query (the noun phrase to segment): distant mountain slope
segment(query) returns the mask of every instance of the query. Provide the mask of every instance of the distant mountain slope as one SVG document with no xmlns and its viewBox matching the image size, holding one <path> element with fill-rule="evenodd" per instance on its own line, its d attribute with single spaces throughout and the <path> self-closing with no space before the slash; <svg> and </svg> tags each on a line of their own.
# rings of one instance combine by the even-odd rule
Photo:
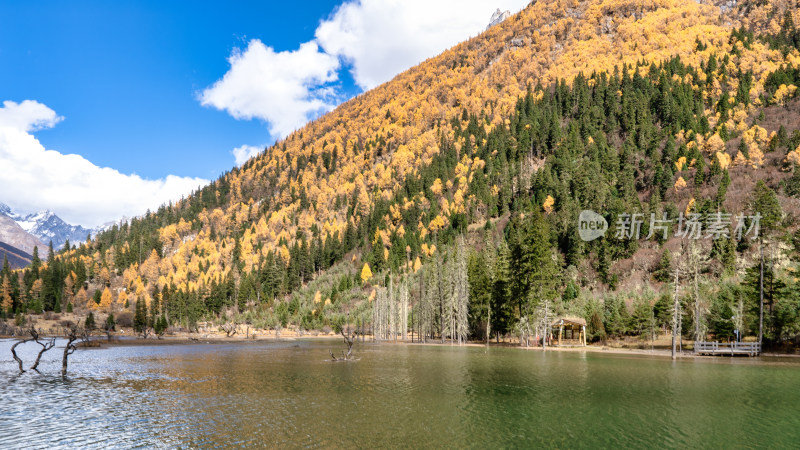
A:
<svg viewBox="0 0 800 450">
<path fill-rule="evenodd" d="M 78 243 L 85 242 L 89 235 L 94 236 L 105 228 L 103 227 L 88 229 L 78 225 L 71 225 L 52 212 L 48 210 L 30 214 L 24 215 L 17 213 L 5 204 L 0 203 L 0 214 L 4 214 L 13 219 L 22 229 L 36 237 L 46 244 L 52 241 L 55 250 L 60 250 L 68 239 L 72 243 Z"/>
<path fill-rule="evenodd" d="M 0 241 L 0 261 L 5 256 L 8 260 L 11 269 L 19 269 L 27 266 L 32 261 L 32 255 Z"/>
<path fill-rule="evenodd" d="M 39 247 L 39 253 L 44 258 L 47 254 L 47 246 L 39 239 L 35 236 L 27 232 L 17 223 L 10 217 L 0 211 L 0 241 L 15 248 L 19 249 L 28 254 L 32 254 L 34 247 Z"/>
</svg>

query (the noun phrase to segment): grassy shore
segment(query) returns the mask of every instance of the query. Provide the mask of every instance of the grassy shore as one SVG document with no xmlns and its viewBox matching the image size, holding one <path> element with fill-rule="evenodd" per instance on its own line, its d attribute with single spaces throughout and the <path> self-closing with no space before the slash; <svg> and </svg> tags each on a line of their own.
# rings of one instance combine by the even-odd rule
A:
<svg viewBox="0 0 800 450">
<path fill-rule="evenodd" d="M 245 344 L 265 342 L 320 339 L 341 340 L 342 336 L 332 331 L 302 331 L 293 327 L 282 329 L 278 332 L 274 330 L 254 329 L 246 325 L 239 325 L 235 334 L 229 336 L 218 327 L 209 324 L 201 327 L 195 332 L 173 330 L 161 337 L 151 334 L 145 339 L 128 327 L 120 327 L 109 335 L 98 329 L 92 335 L 92 342 L 102 346 L 171 345 L 196 344 Z M 654 341 L 635 338 L 609 340 L 604 343 L 591 343 L 586 346 L 568 347 L 548 346 L 546 351 L 567 352 L 595 352 L 613 354 L 641 355 L 663 357 L 671 357 L 671 335 L 659 335 Z M 82 318 L 71 314 L 63 314 L 57 319 L 52 321 L 38 316 L 32 324 L 43 332 L 43 336 L 64 336 L 64 321 L 80 322 Z M 428 340 L 425 344 L 415 340 L 382 341 L 382 345 L 458 346 L 449 340 L 443 343 L 438 339 Z M 497 342 L 493 340 L 487 346 L 513 348 L 527 351 L 544 351 L 540 346 L 521 346 L 518 340 L 513 338 Z M 683 340 L 683 352 L 678 353 L 677 358 L 719 358 L 714 356 L 696 356 L 691 349 L 691 341 Z M 764 353 L 760 356 L 777 357 L 800 357 L 798 354 L 782 353 Z M 486 347 L 486 342 L 471 341 L 461 345 L 473 347 Z M 28 337 L 26 333 L 18 336 L 0 335 L 4 338 Z M 17 332 L 24 332 L 31 322 L 22 327 L 17 327 Z M 373 343 L 371 336 L 364 336 L 364 343 Z M 10 326 L 14 324 L 10 320 L 5 322 Z"/>
<path fill-rule="evenodd" d="M 272 332 L 260 334 L 247 338 L 240 336 L 227 337 L 224 333 L 209 333 L 205 334 L 191 333 L 178 333 L 160 338 L 152 337 L 145 339 L 138 337 L 123 337 L 116 334 L 110 342 L 103 337 L 96 337 L 97 341 L 103 346 L 170 345 L 203 344 L 251 344 L 269 342 L 324 339 L 334 341 L 342 340 L 341 334 L 319 334 L 288 332 L 282 332 L 278 337 Z M 497 348 L 511 348 L 523 351 L 537 351 L 583 353 L 587 352 L 624 355 L 632 355 L 651 356 L 665 358 L 671 358 L 671 348 L 659 346 L 651 348 L 637 348 L 626 346 L 620 340 L 604 344 L 590 344 L 584 347 L 567 347 L 549 346 L 545 349 L 539 346 L 533 346 L 525 347 L 513 342 L 489 343 L 488 347 Z M 448 341 L 444 343 L 438 340 L 430 340 L 426 343 L 398 340 L 396 341 L 384 341 L 379 345 L 403 345 L 451 347 L 459 345 Z M 694 354 L 692 350 L 685 347 L 682 352 L 677 353 L 676 357 L 680 359 L 721 359 L 721 356 L 704 356 Z M 800 355 L 783 353 L 763 353 L 761 357 L 781 357 L 796 358 Z M 472 341 L 461 345 L 467 347 L 487 347 L 485 342 Z M 371 336 L 365 336 L 364 344 L 373 344 Z M 363 344 L 359 338 L 356 345 Z"/>
</svg>

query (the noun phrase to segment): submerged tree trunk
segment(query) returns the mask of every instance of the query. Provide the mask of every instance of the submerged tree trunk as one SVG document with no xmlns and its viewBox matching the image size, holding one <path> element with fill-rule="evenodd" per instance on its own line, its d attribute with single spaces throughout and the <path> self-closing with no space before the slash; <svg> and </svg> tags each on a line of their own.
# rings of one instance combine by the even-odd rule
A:
<svg viewBox="0 0 800 450">
<path fill-rule="evenodd" d="M 26 339 L 17 342 L 11 347 L 11 351 L 13 358 L 18 364 L 20 373 L 24 373 L 25 371 L 23 367 L 23 362 L 18 356 L 16 353 L 16 347 L 21 344 L 23 344 L 30 341 L 30 339 Z"/>
<path fill-rule="evenodd" d="M 354 360 L 352 357 L 353 345 L 357 337 L 357 331 L 350 334 L 346 334 L 344 327 L 340 331 L 341 335 L 342 335 L 347 346 L 347 353 L 342 352 L 342 356 L 338 359 L 331 350 L 330 354 L 333 361 L 349 361 Z"/>
<path fill-rule="evenodd" d="M 47 351 L 51 350 L 55 345 L 55 338 L 50 338 L 43 342 L 40 338 L 39 332 L 32 325 L 28 332 L 32 338 L 22 340 L 15 343 L 11 348 L 12 357 L 17 362 L 21 374 L 25 372 L 22 359 L 16 354 L 16 347 L 27 342 L 33 341 L 40 345 L 41 349 L 37 355 L 34 363 L 30 369 L 36 371 L 41 360 L 42 355 Z"/>
<path fill-rule="evenodd" d="M 38 354 L 36 360 L 30 370 L 37 370 L 39 364 L 42 356 L 46 352 L 55 347 L 55 338 L 51 338 L 44 342 L 41 342 L 37 333 L 32 328 L 31 332 L 33 337 L 34 334 L 33 340 L 42 347 Z"/>
<path fill-rule="evenodd" d="M 78 348 L 73 344 L 78 338 L 77 328 L 71 328 L 68 336 L 67 337 L 68 341 L 64 349 L 62 359 L 62 372 L 61 370 L 62 377 L 66 376 L 68 365 L 68 357 Z"/>
</svg>

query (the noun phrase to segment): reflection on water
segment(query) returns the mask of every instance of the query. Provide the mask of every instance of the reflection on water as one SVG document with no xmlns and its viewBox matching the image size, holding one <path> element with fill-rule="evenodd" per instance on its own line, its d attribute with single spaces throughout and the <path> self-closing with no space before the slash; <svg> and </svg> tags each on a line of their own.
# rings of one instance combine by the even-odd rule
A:
<svg viewBox="0 0 800 450">
<path fill-rule="evenodd" d="M 306 447 L 595 447 L 795 447 L 800 440 L 800 365 L 796 362 L 768 362 L 751 359 L 722 359 L 673 362 L 665 359 L 588 353 L 527 352 L 514 349 L 357 345 L 360 362 L 328 363 L 328 350 L 342 348 L 339 342 L 302 341 L 298 342 L 130 347 L 77 351 L 70 359 L 70 376 L 65 380 L 60 379 L 60 348 L 46 353 L 39 373 L 18 374 L 7 341 L 0 341 L 0 447 L 219 447 L 255 446 Z M 19 351 L 30 362 L 38 346 L 28 344 Z"/>
</svg>

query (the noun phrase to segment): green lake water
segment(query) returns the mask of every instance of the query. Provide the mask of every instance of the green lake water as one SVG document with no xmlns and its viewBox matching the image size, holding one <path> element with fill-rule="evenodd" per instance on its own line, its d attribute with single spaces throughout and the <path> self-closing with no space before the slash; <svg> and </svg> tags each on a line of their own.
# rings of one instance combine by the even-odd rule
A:
<svg viewBox="0 0 800 450">
<path fill-rule="evenodd" d="M 356 344 L 357 362 L 329 363 L 329 350 L 342 350 L 341 341 L 301 341 L 121 347 L 79 351 L 71 357 L 69 378 L 61 380 L 59 348 L 46 354 L 39 373 L 18 374 L 6 341 L 0 341 L 0 448 L 215 447 L 418 448 L 800 448 L 800 361 L 789 359 L 743 358 L 707 358 L 676 361 L 655 357 L 590 353 L 525 351 L 509 348 Z M 28 344 L 27 356 L 36 349 L 35 344 Z"/>
</svg>

